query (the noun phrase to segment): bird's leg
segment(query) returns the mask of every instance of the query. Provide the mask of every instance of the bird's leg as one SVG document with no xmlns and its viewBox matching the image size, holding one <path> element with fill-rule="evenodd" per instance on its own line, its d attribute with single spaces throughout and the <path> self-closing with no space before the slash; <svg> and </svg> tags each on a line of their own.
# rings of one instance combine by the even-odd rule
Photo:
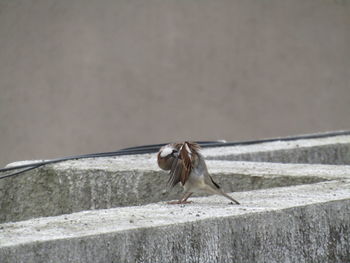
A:
<svg viewBox="0 0 350 263">
<path fill-rule="evenodd" d="M 191 201 L 187 201 L 187 199 L 194 193 L 190 192 L 185 192 L 181 199 L 177 201 L 171 201 L 167 203 L 170 204 L 185 204 L 192 203 Z"/>
<path fill-rule="evenodd" d="M 182 199 L 181 198 L 182 202 L 192 203 L 190 202 L 192 201 L 187 201 L 187 199 L 194 193 L 192 192 L 187 192 L 189 193 L 185 193 Z"/>
</svg>

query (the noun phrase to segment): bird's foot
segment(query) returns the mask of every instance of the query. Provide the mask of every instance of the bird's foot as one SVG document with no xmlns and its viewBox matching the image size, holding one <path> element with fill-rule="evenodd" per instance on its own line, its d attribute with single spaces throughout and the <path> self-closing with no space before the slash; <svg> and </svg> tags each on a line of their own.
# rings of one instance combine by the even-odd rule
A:
<svg viewBox="0 0 350 263">
<path fill-rule="evenodd" d="M 183 201 L 180 200 L 176 201 L 172 201 L 166 203 L 168 204 L 189 204 L 193 202 L 191 201 Z"/>
</svg>

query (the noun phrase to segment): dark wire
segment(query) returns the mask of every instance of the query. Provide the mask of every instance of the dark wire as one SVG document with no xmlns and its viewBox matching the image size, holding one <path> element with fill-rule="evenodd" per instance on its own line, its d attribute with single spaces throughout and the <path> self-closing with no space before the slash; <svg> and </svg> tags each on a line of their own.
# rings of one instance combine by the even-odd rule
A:
<svg viewBox="0 0 350 263">
<path fill-rule="evenodd" d="M 23 168 L 35 166 L 42 166 L 42 165 L 55 163 L 63 161 L 71 160 L 88 158 L 105 157 L 109 157 L 125 155 L 140 154 L 150 153 L 157 152 L 159 148 L 167 144 L 156 144 L 141 146 L 132 147 L 123 149 L 117 151 L 87 154 L 71 156 L 60 158 L 45 161 L 26 164 L 0 169 L 0 172 L 2 172 L 19 169 L 19 168 Z M 213 144 L 217 143 L 219 141 L 201 141 L 197 143 L 199 143 L 202 147 L 206 147 Z"/>
<path fill-rule="evenodd" d="M 158 151 L 160 147 L 166 145 L 165 143 L 163 144 L 157 144 L 141 146 L 132 147 L 123 149 L 117 151 L 109 152 L 96 153 L 80 155 L 71 156 L 60 158 L 45 161 L 37 162 L 21 165 L 4 168 L 0 169 L 0 172 L 5 172 L 13 170 L 24 169 L 19 171 L 0 177 L 2 179 L 10 177 L 32 170 L 48 164 L 52 164 L 64 161 L 91 158 L 108 157 L 112 157 L 126 155 L 153 153 Z M 203 147 L 207 147 L 218 142 L 219 141 L 199 141 L 198 143 Z"/>
<path fill-rule="evenodd" d="M 40 167 L 49 164 L 51 164 L 69 160 L 73 160 L 91 158 L 108 157 L 112 157 L 126 155 L 153 153 L 158 152 L 159 148 L 167 144 L 168 143 L 163 143 L 159 144 L 155 144 L 140 146 L 131 147 L 111 152 L 106 152 L 69 156 L 40 162 L 36 162 L 27 164 L 4 168 L 0 169 L 0 172 L 6 172 L 14 170 L 22 169 L 22 170 L 0 177 L 2 179 L 14 176 Z M 270 142 L 279 141 L 290 141 L 298 139 L 302 139 L 321 138 L 337 136 L 344 135 L 350 135 L 350 131 L 339 131 L 335 132 L 329 132 L 323 133 L 302 135 L 286 137 L 275 138 L 258 140 L 254 140 L 237 142 L 215 141 L 196 141 L 202 148 L 217 147 L 228 146 L 249 145 L 253 144 Z"/>
</svg>

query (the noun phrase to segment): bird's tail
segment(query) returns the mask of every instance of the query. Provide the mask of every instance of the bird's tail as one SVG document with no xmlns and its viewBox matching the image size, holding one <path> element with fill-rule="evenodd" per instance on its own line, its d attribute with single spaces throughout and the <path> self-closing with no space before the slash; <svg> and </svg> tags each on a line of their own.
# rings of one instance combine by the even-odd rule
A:
<svg viewBox="0 0 350 263">
<path fill-rule="evenodd" d="M 226 193 L 224 192 L 220 189 L 218 189 L 218 193 L 229 199 L 235 203 L 239 205 L 240 203 L 236 200 L 230 196 Z"/>
</svg>

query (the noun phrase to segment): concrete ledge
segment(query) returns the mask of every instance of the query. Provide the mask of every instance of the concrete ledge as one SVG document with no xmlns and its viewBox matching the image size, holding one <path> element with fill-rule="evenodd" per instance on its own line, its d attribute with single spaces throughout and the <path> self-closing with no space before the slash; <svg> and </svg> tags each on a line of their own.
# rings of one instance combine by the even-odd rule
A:
<svg viewBox="0 0 350 263">
<path fill-rule="evenodd" d="M 216 196 L 194 199 L 194 203 L 186 206 L 168 205 L 161 203 L 135 207 L 124 207 L 105 210 L 87 211 L 54 217 L 40 218 L 14 223 L 0 224 L 0 262 L 172 262 L 346 262 L 350 257 L 350 180 L 338 180 L 313 184 L 236 193 L 235 197 L 242 202 L 242 206 L 230 205 L 222 197 Z"/>
<path fill-rule="evenodd" d="M 182 191 L 181 186 L 171 190 L 166 189 L 167 173 L 157 167 L 155 154 L 139 155 L 69 161 L 44 167 L 19 176 L 0 180 L 0 222 L 18 221 L 41 216 L 52 216 L 87 210 L 146 204 L 166 200 L 177 199 Z M 205 157 L 213 160 L 208 162 L 208 167 L 214 178 L 226 191 L 233 192 L 318 182 L 340 178 L 344 178 L 350 174 L 350 166 L 336 166 L 332 164 L 349 163 L 350 157 L 350 136 L 341 135 L 327 138 L 289 141 L 281 141 L 243 146 L 212 148 L 202 150 Z M 285 163 L 252 163 L 221 161 L 216 160 L 243 160 L 251 161 L 280 161 Z M 312 163 L 326 163 L 331 165 L 290 164 L 295 162 Z"/>
<path fill-rule="evenodd" d="M 145 204 L 167 200 L 178 199 L 183 189 L 179 186 L 171 190 L 166 188 L 166 183 L 168 179 L 168 174 L 157 167 L 154 155 L 141 155 L 128 158 L 124 157 L 116 158 L 106 158 L 65 162 L 33 171 L 25 175 L 0 180 L 0 222 L 16 221 L 43 216 L 52 216 L 87 210 Z M 208 161 L 209 170 L 217 182 L 222 186 L 225 191 L 232 192 L 302 184 L 344 178 L 350 174 L 350 166 L 313 165 L 297 164 L 257 163 L 247 162 L 212 161 Z"/>
<path fill-rule="evenodd" d="M 340 135 L 342 136 L 337 136 L 313 139 L 305 139 L 289 141 L 277 141 L 244 146 L 222 147 L 206 149 L 203 152 L 207 159 L 222 160 L 247 161 L 262 162 L 293 163 L 325 164 L 340 165 L 350 165 L 350 135 Z"/>
<path fill-rule="evenodd" d="M 0 231 L 0 262 L 202 262 L 346 262 L 350 257 L 350 168 L 349 144 L 350 136 L 337 136 L 328 138 L 266 143 L 254 145 L 205 149 L 203 153 L 208 160 L 208 167 L 216 181 L 241 202 L 241 206 L 231 205 L 224 198 L 217 196 L 194 198 L 194 203 L 186 206 L 172 206 L 165 204 L 165 200 L 178 198 L 182 189 L 178 188 L 168 192 L 165 187 L 168 175 L 157 167 L 155 154 L 81 160 L 65 162 L 45 167 L 20 176 L 0 180 Z"/>
</svg>

